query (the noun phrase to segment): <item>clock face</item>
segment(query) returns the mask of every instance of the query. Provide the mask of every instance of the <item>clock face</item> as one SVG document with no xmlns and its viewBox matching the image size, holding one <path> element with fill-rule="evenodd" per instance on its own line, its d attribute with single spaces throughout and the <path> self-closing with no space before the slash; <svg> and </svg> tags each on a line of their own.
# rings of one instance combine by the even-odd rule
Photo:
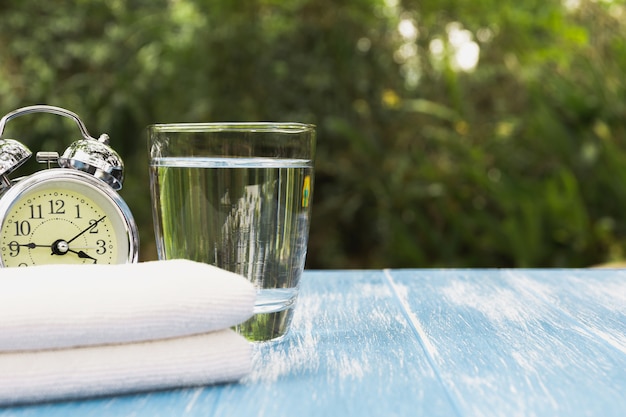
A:
<svg viewBox="0 0 626 417">
<path fill-rule="evenodd" d="M 128 217 L 124 203 L 116 200 L 118 198 L 114 191 L 107 191 L 104 183 L 88 174 L 76 171 L 62 174 L 60 169 L 42 171 L 40 177 L 36 174 L 27 179 L 25 184 L 19 182 L 2 197 L 3 204 L 0 208 L 2 219 L 0 231 L 0 260 L 4 266 L 25 266 L 49 264 L 114 264 L 130 262 L 136 257 L 133 239 L 133 222 Z M 51 175 L 50 171 L 56 171 Z"/>
</svg>

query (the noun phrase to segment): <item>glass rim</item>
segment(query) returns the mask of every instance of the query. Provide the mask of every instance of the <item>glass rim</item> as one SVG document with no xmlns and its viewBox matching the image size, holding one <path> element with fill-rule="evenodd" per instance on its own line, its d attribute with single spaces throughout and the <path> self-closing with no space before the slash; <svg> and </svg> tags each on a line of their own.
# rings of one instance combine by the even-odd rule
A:
<svg viewBox="0 0 626 417">
<path fill-rule="evenodd" d="M 148 131 L 165 132 L 245 132 L 275 132 L 298 133 L 316 130 L 315 129 L 317 125 L 297 122 L 274 122 L 265 121 L 261 122 L 212 122 L 190 123 L 158 123 L 147 125 Z"/>
</svg>

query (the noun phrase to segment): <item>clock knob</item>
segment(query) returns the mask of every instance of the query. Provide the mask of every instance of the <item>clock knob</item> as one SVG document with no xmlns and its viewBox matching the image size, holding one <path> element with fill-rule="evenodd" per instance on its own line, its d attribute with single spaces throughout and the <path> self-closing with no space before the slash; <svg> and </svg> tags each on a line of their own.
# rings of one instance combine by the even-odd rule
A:
<svg viewBox="0 0 626 417">
<path fill-rule="evenodd" d="M 68 147 L 58 161 L 60 166 L 66 168 L 72 168 L 86 172 L 102 180 L 114 189 L 118 190 L 122 188 L 123 176 L 123 163 L 121 157 L 108 144 L 109 137 L 105 133 L 98 139 L 85 139 L 74 142 Z"/>
<path fill-rule="evenodd" d="M 0 176 L 4 176 L 12 172 L 28 160 L 32 156 L 32 152 L 23 144 L 13 139 L 0 139 Z"/>
</svg>

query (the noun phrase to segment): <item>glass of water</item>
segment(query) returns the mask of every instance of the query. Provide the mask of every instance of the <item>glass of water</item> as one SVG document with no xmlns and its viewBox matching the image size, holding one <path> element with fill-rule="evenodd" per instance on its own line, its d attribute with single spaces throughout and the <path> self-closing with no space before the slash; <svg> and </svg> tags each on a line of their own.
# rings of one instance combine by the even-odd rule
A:
<svg viewBox="0 0 626 417">
<path fill-rule="evenodd" d="M 200 123 L 151 125 L 147 127 L 150 157 L 150 180 L 157 251 L 160 260 L 182 258 L 211 264 L 247 277 L 257 288 L 255 316 L 235 329 L 252 341 L 272 340 L 284 336 L 289 327 L 298 293 L 299 281 L 304 268 L 308 239 L 313 181 L 313 165 L 316 135 L 315 126 L 297 123 Z"/>
</svg>

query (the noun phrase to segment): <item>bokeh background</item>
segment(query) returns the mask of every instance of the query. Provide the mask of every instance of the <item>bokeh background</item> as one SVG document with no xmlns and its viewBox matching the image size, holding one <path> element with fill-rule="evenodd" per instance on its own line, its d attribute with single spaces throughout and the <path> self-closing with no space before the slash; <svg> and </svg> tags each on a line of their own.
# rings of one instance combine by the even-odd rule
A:
<svg viewBox="0 0 626 417">
<path fill-rule="evenodd" d="M 307 268 L 452 267 L 582 267 L 626 258 L 626 6 L 622 0 L 188 0 L 3 0 L 0 4 L 0 114 L 23 106 L 48 103 L 77 112 L 93 136 L 109 133 L 112 145 L 126 161 L 126 180 L 121 193 L 140 224 L 142 260 L 156 259 L 149 195 L 145 125 L 158 122 L 299 121 L 318 125 L 315 189 Z M 49 115 L 30 115 L 11 120 L 2 136 L 20 139 L 32 149 L 61 151 L 80 136 L 72 120 Z M 20 176 L 38 168 L 34 162 L 20 169 Z"/>
</svg>

